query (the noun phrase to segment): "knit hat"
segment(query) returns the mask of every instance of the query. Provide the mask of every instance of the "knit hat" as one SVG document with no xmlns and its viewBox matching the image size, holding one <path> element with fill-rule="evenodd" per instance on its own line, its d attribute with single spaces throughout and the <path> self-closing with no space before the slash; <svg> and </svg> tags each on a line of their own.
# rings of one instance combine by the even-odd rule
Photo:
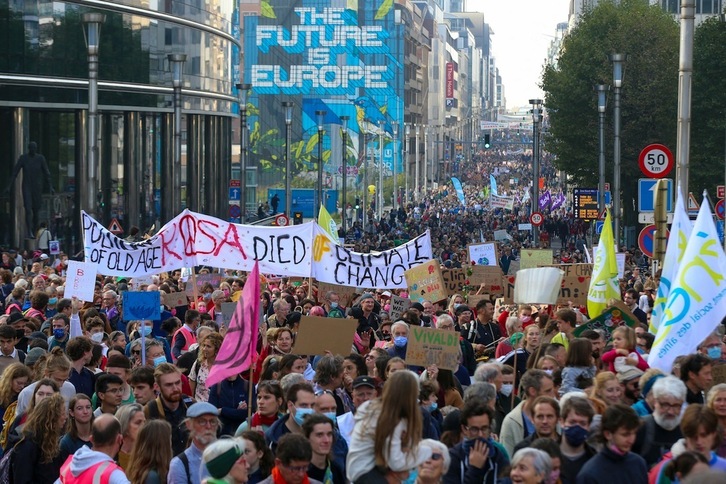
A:
<svg viewBox="0 0 726 484">
<path fill-rule="evenodd" d="M 44 349 L 39 347 L 33 347 L 27 354 L 24 363 L 27 366 L 33 366 L 38 360 L 42 356 L 47 353 Z"/>
<path fill-rule="evenodd" d="M 245 449 L 245 442 L 241 439 L 231 439 L 221 439 L 209 445 L 204 451 L 202 458 L 210 475 L 216 479 L 221 479 L 228 475 L 239 458 L 244 455 Z"/>
<path fill-rule="evenodd" d="M 364 293 L 360 298 L 359 303 L 363 302 L 365 300 L 369 299 L 373 299 L 373 295 L 369 293 Z"/>
</svg>

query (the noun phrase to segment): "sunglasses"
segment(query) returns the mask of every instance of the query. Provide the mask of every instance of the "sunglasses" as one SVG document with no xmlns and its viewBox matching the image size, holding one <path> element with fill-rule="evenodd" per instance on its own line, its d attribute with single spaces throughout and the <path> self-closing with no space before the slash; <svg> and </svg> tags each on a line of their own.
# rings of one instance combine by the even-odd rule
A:
<svg viewBox="0 0 726 484">
<path fill-rule="evenodd" d="M 432 453 L 431 458 L 431 460 L 436 461 L 442 460 L 443 459 L 443 455 L 440 453 Z"/>
</svg>

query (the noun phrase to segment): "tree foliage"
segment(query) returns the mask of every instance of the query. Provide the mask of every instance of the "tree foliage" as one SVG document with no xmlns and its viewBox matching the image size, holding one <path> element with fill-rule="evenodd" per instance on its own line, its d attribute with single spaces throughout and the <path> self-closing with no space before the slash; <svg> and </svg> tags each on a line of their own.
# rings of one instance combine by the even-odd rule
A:
<svg viewBox="0 0 726 484">
<path fill-rule="evenodd" d="M 576 27 L 565 37 L 557 65 L 545 67 L 542 82 L 550 125 L 544 137 L 547 150 L 556 156 L 556 166 L 569 174 L 578 186 L 598 186 L 598 125 L 597 96 L 593 89 L 596 84 L 612 85 L 613 69 L 607 55 L 615 53 L 627 54 L 621 100 L 621 190 L 626 224 L 634 224 L 637 215 L 633 209 L 639 176 L 638 156 L 643 147 L 651 143 L 663 143 L 675 151 L 678 79 L 679 29 L 674 19 L 657 6 L 651 6 L 641 0 L 623 0 L 617 4 L 605 1 L 582 15 Z M 608 98 L 605 129 L 606 181 L 613 181 L 613 94 L 611 89 Z"/>
</svg>

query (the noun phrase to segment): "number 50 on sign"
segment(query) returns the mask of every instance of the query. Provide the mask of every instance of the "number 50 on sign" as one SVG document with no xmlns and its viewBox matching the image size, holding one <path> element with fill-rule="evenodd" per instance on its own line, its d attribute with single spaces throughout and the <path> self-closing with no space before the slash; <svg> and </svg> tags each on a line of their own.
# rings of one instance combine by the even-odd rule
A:
<svg viewBox="0 0 726 484">
<path fill-rule="evenodd" d="M 649 178 L 662 178 L 668 175 L 672 170 L 674 166 L 674 157 L 669 148 L 661 144 L 652 144 L 645 147 L 641 152 L 639 156 L 639 165 L 643 174 Z"/>
</svg>

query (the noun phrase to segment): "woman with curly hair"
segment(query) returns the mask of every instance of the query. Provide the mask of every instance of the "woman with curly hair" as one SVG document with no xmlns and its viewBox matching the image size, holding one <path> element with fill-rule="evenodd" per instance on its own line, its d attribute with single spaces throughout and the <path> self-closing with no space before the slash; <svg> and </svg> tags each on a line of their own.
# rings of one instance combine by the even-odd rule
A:
<svg viewBox="0 0 726 484">
<path fill-rule="evenodd" d="M 208 402 L 209 398 L 209 390 L 205 383 L 211 369 L 221 346 L 223 339 L 222 335 L 216 332 L 212 332 L 205 336 L 201 341 L 199 345 L 198 358 L 192 366 L 189 375 L 189 381 L 194 397 L 197 402 Z"/>
<path fill-rule="evenodd" d="M 173 457 L 171 441 L 171 425 L 164 420 L 155 419 L 146 422 L 140 430 L 130 457 L 127 473 L 127 477 L 132 484 L 163 484 L 167 482 L 167 476 L 169 469 L 169 465 Z"/>
<path fill-rule="evenodd" d="M 19 394 L 31 380 L 32 373 L 29 367 L 21 363 L 13 363 L 6 368 L 0 378 L 0 422 L 4 420 L 5 413 L 7 413 L 10 420 L 14 419 L 17 400 Z M 3 425 L 0 423 L 0 430 Z"/>
<path fill-rule="evenodd" d="M 68 417 L 68 413 L 64 399 L 60 394 L 56 393 L 39 402 L 30 415 L 23 430 L 23 438 L 14 448 L 14 453 L 12 465 L 13 473 L 13 483 L 18 484 L 52 484 L 58 478 L 62 464 L 60 448 L 60 439 L 64 431 Z"/>
<path fill-rule="evenodd" d="M 0 443 L 6 452 L 22 439 L 22 431 L 35 407 L 44 399 L 54 394 L 59 393 L 59 387 L 53 380 L 46 378 L 38 381 L 34 388 L 28 408 L 20 415 L 16 417 L 5 426 L 0 434 Z M 7 416 L 12 418 L 12 415 Z"/>
</svg>

